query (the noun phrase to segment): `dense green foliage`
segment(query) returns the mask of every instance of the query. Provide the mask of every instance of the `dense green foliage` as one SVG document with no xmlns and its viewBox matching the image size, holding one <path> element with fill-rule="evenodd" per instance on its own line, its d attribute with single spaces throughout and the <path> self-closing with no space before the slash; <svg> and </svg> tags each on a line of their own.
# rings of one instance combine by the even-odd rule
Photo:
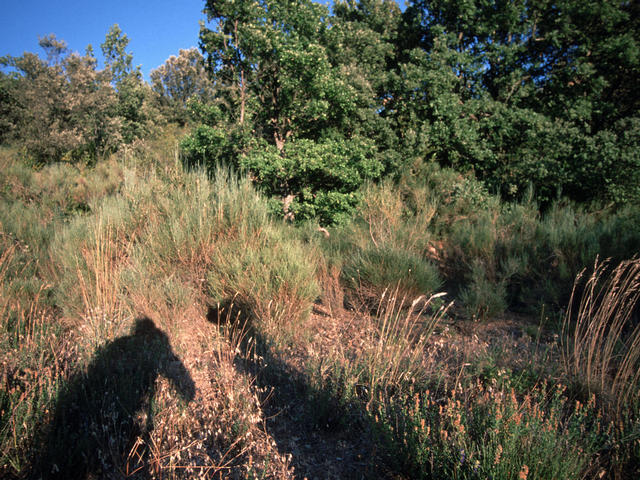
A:
<svg viewBox="0 0 640 480">
<path fill-rule="evenodd" d="M 186 145 L 188 154 L 206 162 L 229 161 L 220 151 L 220 145 L 233 143 L 230 132 L 242 129 L 242 136 L 261 139 L 286 159 L 286 145 L 303 139 L 324 144 L 326 137 L 338 143 L 364 137 L 371 140 L 368 156 L 377 160 L 387 174 L 398 173 L 418 159 L 433 159 L 444 165 L 475 174 L 491 191 L 509 199 L 521 199 L 530 191 L 543 209 L 562 195 L 581 202 L 605 201 L 623 204 L 639 200 L 640 177 L 638 97 L 631 86 L 640 73 L 640 52 L 637 5 L 630 3 L 564 1 L 543 4 L 466 1 L 454 2 L 414 1 L 402 13 L 395 2 L 382 0 L 336 2 L 331 15 L 318 5 L 275 0 L 255 2 L 231 0 L 223 2 L 207 2 L 205 9 L 213 26 L 201 29 L 201 44 L 217 89 L 215 95 L 221 112 L 215 127 L 222 131 L 213 137 L 191 137 Z M 301 189 L 276 193 L 268 179 L 263 186 L 269 194 L 294 194 L 303 211 L 315 210 Z M 239 153 L 264 158 L 264 143 L 244 144 Z M 259 180 L 270 176 L 266 163 L 250 161 L 250 168 Z M 238 150 L 226 150 L 238 165 Z M 325 184 L 323 190 L 340 190 L 340 185 Z M 321 216 L 324 222 L 338 220 L 340 208 L 336 218 Z"/>
<path fill-rule="evenodd" d="M 363 180 L 401 174 L 419 158 L 475 174 L 491 192 L 515 201 L 531 193 L 543 210 L 560 197 L 588 203 L 635 204 L 640 197 L 640 102 L 633 86 L 640 74 L 640 44 L 638 3 L 601 0 L 586 3 L 575 0 L 535 3 L 524 1 L 413 1 L 403 10 L 392 0 L 337 1 L 330 10 L 310 0 L 223 0 L 203 4 L 208 21 L 200 27 L 201 56 L 195 49 L 181 51 L 152 73 L 152 86 L 145 84 L 129 50 L 127 36 L 114 24 L 101 47 L 106 67 L 98 72 L 91 47 L 84 56 L 69 54 L 64 43 L 48 36 L 41 41 L 47 61 L 32 54 L 3 58 L 0 79 L 2 142 L 18 139 L 39 162 L 69 158 L 90 158 L 147 135 L 153 126 L 173 121 L 193 128 L 182 144 L 187 163 L 213 165 L 224 163 L 248 170 L 259 186 L 281 204 L 277 210 L 301 220 L 316 216 L 325 224 L 340 223 L 353 213 Z M 343 175 L 334 174 L 349 164 Z"/>
<path fill-rule="evenodd" d="M 357 191 L 366 178 L 378 178 L 383 168 L 376 156 L 376 146 L 349 129 L 352 116 L 357 113 L 357 92 L 344 77 L 340 66 L 331 61 L 328 40 L 331 35 L 330 22 L 326 8 L 311 2 L 246 2 L 206 2 L 205 11 L 216 29 L 202 28 L 201 45 L 207 56 L 207 64 L 217 87 L 216 95 L 220 116 L 207 125 L 215 130 L 200 130 L 185 143 L 187 155 L 205 163 L 228 162 L 249 170 L 268 194 L 280 197 L 284 204 L 280 209 L 301 219 L 317 216 L 325 224 L 345 220 L 357 203 Z M 240 132 L 240 136 L 252 138 L 241 150 L 224 148 L 225 144 L 237 144 L 232 132 Z M 205 149 L 214 154 L 201 156 Z"/>
<path fill-rule="evenodd" d="M 293 198 L 285 213 L 291 212 L 298 219 L 316 219 L 325 224 L 347 220 L 359 202 L 360 195 L 357 191 L 366 179 L 377 179 L 381 172 L 381 165 L 371 154 L 371 144 L 363 139 L 357 139 L 337 141 L 329 139 L 316 142 L 306 139 L 288 142 L 280 152 L 273 145 L 253 150 L 240 158 L 240 165 L 255 174 L 257 181 L 268 194 L 285 198 L 291 194 Z"/>
<path fill-rule="evenodd" d="M 47 60 L 26 52 L 22 57 L 4 57 L 0 85 L 2 142 L 16 141 L 39 163 L 67 160 L 93 160 L 146 136 L 155 126 L 175 122 L 190 129 L 181 142 L 183 160 L 190 166 L 202 165 L 213 173 L 221 163 L 245 172 L 270 199 L 271 210 L 291 220 L 314 220 L 325 226 L 357 221 L 366 182 L 387 178 L 389 191 L 397 188 L 401 205 L 386 205 L 403 218 L 431 224 L 431 234 L 411 232 L 413 243 L 401 246 L 421 258 L 427 256 L 429 241 L 442 242 L 448 257 L 458 259 L 442 267 L 468 304 L 480 305 L 472 314 L 500 311 L 552 290 L 543 285 L 552 282 L 564 296 L 574 275 L 599 253 L 621 258 L 634 252 L 633 214 L 640 192 L 640 119 L 632 82 L 639 76 L 638 7 L 633 3 L 563 1 L 551 3 L 480 1 L 414 1 L 403 12 L 393 0 L 336 1 L 331 11 L 313 2 L 227 0 L 204 3 L 208 21 L 199 32 L 203 57 L 195 49 L 183 51 L 152 72 L 152 86 L 145 84 L 129 50 L 127 36 L 114 24 L 101 47 L 106 67 L 98 71 L 91 47 L 84 56 L 68 52 L 65 44 L 52 36 L 40 39 Z M 364 206 L 374 245 L 362 246 L 362 263 L 389 257 L 405 239 L 394 237 L 385 245 L 378 245 L 370 206 Z M 435 188 L 447 193 L 449 200 L 422 205 Z M 615 208 L 591 217 L 589 210 L 606 202 Z M 463 173 L 463 181 L 448 170 L 436 170 L 437 163 Z M 401 197 L 417 188 L 426 198 Z M 520 278 L 537 278 L 534 284 L 524 284 Z M 543 298 L 544 302 L 561 303 L 561 298 Z M 499 198 L 518 202 L 501 206 Z M 576 227 L 585 233 L 571 238 Z"/>
<path fill-rule="evenodd" d="M 582 2 L 569 0 L 560 2 L 466 2 L 417 1 L 406 11 L 413 27 L 415 66 L 422 69 L 424 82 L 419 88 L 427 105 L 423 115 L 425 134 L 437 158 L 446 164 L 473 170 L 495 191 L 514 198 L 531 181 L 539 199 L 546 202 L 555 197 L 557 189 L 577 200 L 608 199 L 620 202 L 638 197 L 638 97 L 631 86 L 640 72 L 640 33 L 638 29 L 638 5 L 633 2 Z"/>
</svg>

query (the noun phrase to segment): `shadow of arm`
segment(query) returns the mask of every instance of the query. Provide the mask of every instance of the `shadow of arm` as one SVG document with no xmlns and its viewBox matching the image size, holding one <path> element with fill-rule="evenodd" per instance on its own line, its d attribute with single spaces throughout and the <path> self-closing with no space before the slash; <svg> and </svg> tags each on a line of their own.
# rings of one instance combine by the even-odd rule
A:
<svg viewBox="0 0 640 480">
<path fill-rule="evenodd" d="M 177 391 L 183 400 L 190 402 L 195 398 L 196 389 L 195 384 L 189 372 L 180 359 L 176 355 L 172 355 L 165 370 L 164 374 Z"/>
</svg>

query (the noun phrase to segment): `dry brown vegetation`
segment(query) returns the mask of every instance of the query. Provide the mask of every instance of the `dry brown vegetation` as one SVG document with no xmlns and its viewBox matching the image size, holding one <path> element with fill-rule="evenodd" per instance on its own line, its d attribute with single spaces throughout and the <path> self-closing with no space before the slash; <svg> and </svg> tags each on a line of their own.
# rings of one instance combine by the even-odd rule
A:
<svg viewBox="0 0 640 480">
<path fill-rule="evenodd" d="M 247 181 L 222 168 L 212 175 L 184 169 L 165 138 L 88 169 L 60 163 L 35 171 L 21 162 L 16 152 L 3 151 L 0 184 L 0 368 L 0 476 L 7 478 L 414 478 L 632 478 L 639 473 L 638 402 L 638 260 L 623 263 L 610 275 L 601 264 L 574 288 L 573 309 L 563 317 L 548 306 L 547 314 L 504 312 L 529 268 L 535 269 L 544 262 L 508 267 L 495 256 L 509 254 L 515 263 L 516 232 L 546 252 L 557 234 L 538 220 L 508 211 L 470 217 L 466 201 L 406 181 L 395 190 L 390 184 L 369 187 L 359 218 L 324 237 L 314 225 L 291 226 L 271 217 L 266 200 Z M 562 241 L 553 241 L 556 263 L 571 271 Z M 475 239 L 455 229 L 462 221 L 481 234 Z M 496 285 L 505 287 L 495 301 L 484 294 Z M 554 270 L 555 288 L 564 284 L 565 274 Z M 540 282 L 540 273 L 531 272 L 532 282 Z M 518 228 L 507 222 L 520 217 Z"/>
</svg>

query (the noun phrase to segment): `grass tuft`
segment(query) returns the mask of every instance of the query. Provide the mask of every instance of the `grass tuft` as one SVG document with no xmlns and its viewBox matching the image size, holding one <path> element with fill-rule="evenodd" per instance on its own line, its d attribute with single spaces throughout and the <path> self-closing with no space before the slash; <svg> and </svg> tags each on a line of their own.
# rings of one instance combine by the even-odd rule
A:
<svg viewBox="0 0 640 480">
<path fill-rule="evenodd" d="M 638 319 L 638 301 L 640 297 L 640 258 L 621 262 L 610 274 L 607 262 L 596 261 L 593 272 L 588 278 L 578 299 L 578 290 L 581 286 L 580 276 L 576 281 L 568 311 L 565 316 L 563 327 L 564 349 L 564 363 L 567 373 L 580 380 L 590 392 L 601 394 L 618 420 L 627 407 L 637 407 L 640 400 L 640 323 Z"/>
</svg>

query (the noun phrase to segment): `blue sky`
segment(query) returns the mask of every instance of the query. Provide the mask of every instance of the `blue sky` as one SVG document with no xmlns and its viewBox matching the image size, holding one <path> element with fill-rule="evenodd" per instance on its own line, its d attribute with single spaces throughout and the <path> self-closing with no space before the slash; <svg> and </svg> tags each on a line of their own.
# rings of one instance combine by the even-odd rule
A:
<svg viewBox="0 0 640 480">
<path fill-rule="evenodd" d="M 141 65 L 146 79 L 151 69 L 159 67 L 171 54 L 177 54 L 180 49 L 198 45 L 199 20 L 204 18 L 202 12 L 204 0 L 157 0 L 151 1 L 129 0 L 108 0 L 99 2 L 83 1 L 3 0 L 0 18 L 0 56 L 8 54 L 18 56 L 27 51 L 41 54 L 37 37 L 54 33 L 57 38 L 67 42 L 71 50 L 83 53 L 88 44 L 92 45 L 96 54 L 100 58 L 100 47 L 110 26 L 117 23 L 130 40 L 129 51 L 133 53 L 135 65 Z"/>
<path fill-rule="evenodd" d="M 98 2 L 84 1 L 2 0 L 0 19 L 0 56 L 8 55 L 19 56 L 26 52 L 42 53 L 38 43 L 38 37 L 54 33 L 58 39 L 65 40 L 72 51 L 83 53 L 88 44 L 92 45 L 97 57 L 101 58 L 100 47 L 110 26 L 117 23 L 130 40 L 129 50 L 133 55 L 135 65 L 141 65 L 144 76 L 148 80 L 150 71 L 162 64 L 170 56 L 178 53 L 179 49 L 198 45 L 199 20 L 206 18 L 202 13 L 205 0 L 106 0 Z"/>
</svg>

